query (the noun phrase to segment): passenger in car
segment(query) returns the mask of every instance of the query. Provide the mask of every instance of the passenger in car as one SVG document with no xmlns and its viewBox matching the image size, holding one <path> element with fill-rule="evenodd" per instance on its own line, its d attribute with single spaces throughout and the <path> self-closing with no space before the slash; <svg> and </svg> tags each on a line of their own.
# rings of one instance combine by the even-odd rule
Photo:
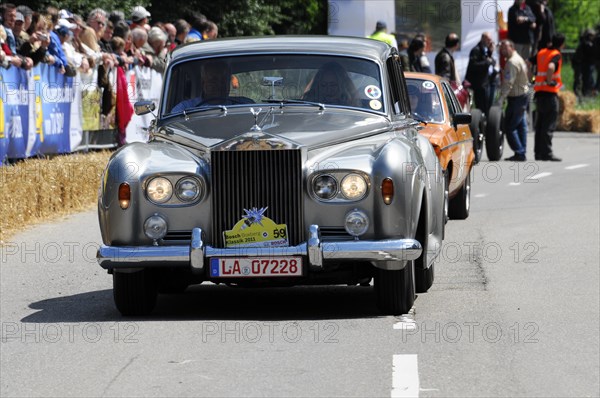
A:
<svg viewBox="0 0 600 398">
<path fill-rule="evenodd" d="M 179 103 L 172 108 L 171 113 L 177 113 L 189 109 L 205 105 L 229 105 L 253 103 L 252 99 L 245 97 L 235 97 L 229 96 L 232 82 L 232 75 L 230 66 L 226 62 L 220 61 L 208 61 L 202 64 L 200 76 L 201 82 L 201 95 L 194 98 L 185 100 Z"/>
<path fill-rule="evenodd" d="M 330 62 L 325 64 L 320 68 L 307 86 L 303 98 L 304 100 L 328 104 L 351 106 L 359 106 L 356 97 L 356 89 L 345 68 L 336 62 Z"/>
</svg>

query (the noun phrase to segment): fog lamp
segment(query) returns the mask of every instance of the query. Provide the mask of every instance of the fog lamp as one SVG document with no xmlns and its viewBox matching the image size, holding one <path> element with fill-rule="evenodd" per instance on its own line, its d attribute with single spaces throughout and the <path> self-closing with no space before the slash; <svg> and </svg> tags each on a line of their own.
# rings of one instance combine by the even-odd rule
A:
<svg viewBox="0 0 600 398">
<path fill-rule="evenodd" d="M 144 231 L 145 235 L 151 239 L 156 240 L 163 238 L 167 232 L 167 223 L 165 219 L 160 216 L 155 214 L 147 219 L 144 224 Z"/>
<path fill-rule="evenodd" d="M 345 228 L 348 233 L 349 234 L 356 237 L 360 236 L 367 232 L 369 225 L 369 221 L 368 217 L 365 212 L 357 209 L 355 209 L 346 214 L 345 224 Z"/>
</svg>

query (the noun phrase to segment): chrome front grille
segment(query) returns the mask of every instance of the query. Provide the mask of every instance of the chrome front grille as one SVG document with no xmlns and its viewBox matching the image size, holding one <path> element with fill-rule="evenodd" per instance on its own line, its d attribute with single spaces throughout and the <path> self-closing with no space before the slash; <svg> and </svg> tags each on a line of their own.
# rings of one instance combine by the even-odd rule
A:
<svg viewBox="0 0 600 398">
<path fill-rule="evenodd" d="M 223 248 L 223 231 L 232 229 L 244 214 L 244 209 L 268 207 L 264 215 L 277 223 L 287 225 L 289 245 L 296 245 L 304 241 L 304 230 L 302 198 L 302 175 L 301 152 L 297 150 L 268 150 L 264 151 L 215 151 L 211 153 L 212 181 L 213 246 Z"/>
</svg>

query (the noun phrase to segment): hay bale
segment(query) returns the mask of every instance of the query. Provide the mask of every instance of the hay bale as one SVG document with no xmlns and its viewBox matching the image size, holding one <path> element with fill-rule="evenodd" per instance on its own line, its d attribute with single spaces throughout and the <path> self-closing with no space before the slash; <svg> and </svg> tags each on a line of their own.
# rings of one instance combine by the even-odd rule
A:
<svg viewBox="0 0 600 398">
<path fill-rule="evenodd" d="M 27 159 L 12 165 L 0 167 L 0 184 L 3 188 L 3 195 L 0 195 L 0 245 L 13 233 L 32 223 L 54 219 L 74 212 L 92 208 L 96 203 L 101 174 L 107 163 L 111 153 L 107 151 L 85 154 L 76 154 L 56 157 L 49 159 Z"/>
<path fill-rule="evenodd" d="M 558 93 L 559 107 L 559 117 L 557 125 L 557 130 L 563 131 L 586 132 L 600 133 L 600 112 L 593 110 L 588 110 L 584 111 L 580 110 L 576 110 L 577 98 L 574 93 L 567 91 L 561 91 Z"/>
</svg>

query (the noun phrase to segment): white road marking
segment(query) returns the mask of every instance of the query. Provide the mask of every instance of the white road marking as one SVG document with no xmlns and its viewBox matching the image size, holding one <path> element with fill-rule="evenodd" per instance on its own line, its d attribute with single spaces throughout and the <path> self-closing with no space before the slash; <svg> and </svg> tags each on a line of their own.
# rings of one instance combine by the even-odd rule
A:
<svg viewBox="0 0 600 398">
<path fill-rule="evenodd" d="M 519 182 L 512 182 L 507 185 L 509 186 L 518 186 L 522 184 Z"/>
<path fill-rule="evenodd" d="M 404 355 L 393 355 L 393 362 L 392 387 L 391 396 L 392 398 L 401 397 L 418 397 L 420 388 L 418 370 L 418 360 L 416 354 L 408 354 Z"/>
<path fill-rule="evenodd" d="M 488 196 L 488 194 L 477 194 L 473 196 L 476 198 L 482 198 Z"/>
<path fill-rule="evenodd" d="M 566 167 L 565 166 L 565 170 L 572 170 L 587 167 L 590 165 L 588 164 L 576 164 L 578 165 L 574 165 Z"/>
<path fill-rule="evenodd" d="M 415 330 L 417 326 L 415 321 L 413 317 L 406 316 L 402 315 L 404 316 L 401 316 L 398 322 L 394 323 L 393 328 L 393 329 L 398 330 Z"/>
<path fill-rule="evenodd" d="M 537 174 L 533 176 L 527 178 L 526 180 L 536 180 L 542 178 L 547 177 L 553 174 L 550 172 L 543 172 L 538 174 Z"/>
</svg>

